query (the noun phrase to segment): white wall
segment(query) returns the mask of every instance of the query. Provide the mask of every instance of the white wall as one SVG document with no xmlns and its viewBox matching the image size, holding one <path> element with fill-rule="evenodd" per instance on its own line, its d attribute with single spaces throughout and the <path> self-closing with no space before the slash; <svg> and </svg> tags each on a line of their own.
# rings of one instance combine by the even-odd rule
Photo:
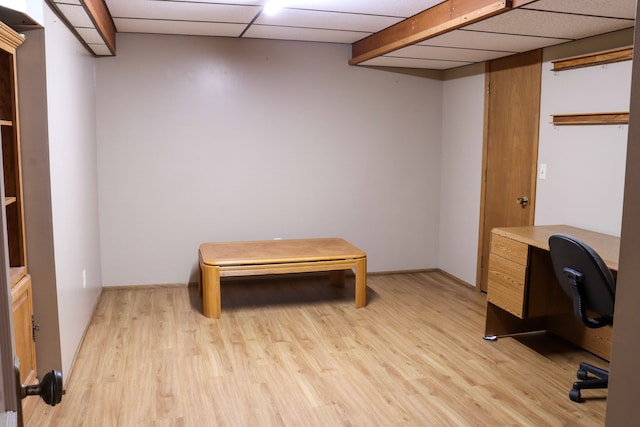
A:
<svg viewBox="0 0 640 427">
<path fill-rule="evenodd" d="M 62 351 L 63 374 L 68 372 L 79 343 L 91 316 L 102 286 L 101 277 L 98 217 L 95 99 L 95 60 L 51 11 L 47 6 L 45 13 L 45 28 L 48 122 L 52 217 L 61 347 Z M 83 287 L 82 270 L 86 270 L 86 288 Z"/>
<path fill-rule="evenodd" d="M 198 244 L 208 241 L 341 236 L 367 251 L 370 271 L 435 268 L 438 233 L 442 83 L 436 80 L 349 66 L 350 45 L 124 34 L 118 36 L 118 56 L 97 61 L 97 83 L 100 216 L 103 280 L 105 285 L 125 285 L 194 282 Z"/>
<path fill-rule="evenodd" d="M 611 35 L 545 49 L 543 58 L 541 104 L 540 136 L 538 164 L 547 164 L 547 180 L 537 179 L 536 224 L 566 224 L 614 235 L 620 235 L 627 142 L 627 125 L 603 125 L 553 126 L 551 114 L 606 112 L 628 112 L 630 99 L 631 61 L 557 72 L 552 71 L 552 60 L 632 44 L 632 31 L 624 31 Z"/>
<path fill-rule="evenodd" d="M 476 284 L 476 263 L 479 226 L 483 137 L 484 85 L 484 63 L 445 72 L 443 93 L 443 125 L 441 167 L 440 214 L 438 253 L 438 267 L 470 284 Z"/>
</svg>

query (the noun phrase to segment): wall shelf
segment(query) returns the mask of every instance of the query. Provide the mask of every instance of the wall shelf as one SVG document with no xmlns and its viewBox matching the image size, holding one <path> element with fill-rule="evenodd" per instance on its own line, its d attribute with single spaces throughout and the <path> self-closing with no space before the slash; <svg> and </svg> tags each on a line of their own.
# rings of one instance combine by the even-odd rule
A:
<svg viewBox="0 0 640 427">
<path fill-rule="evenodd" d="M 552 71 L 560 71 L 578 68 L 605 64 L 631 60 L 633 55 L 633 46 L 628 46 L 626 47 L 620 48 L 567 58 L 555 61 L 552 61 L 553 65 Z"/>
<path fill-rule="evenodd" d="M 562 114 L 552 115 L 554 125 L 585 125 L 608 124 L 628 124 L 629 120 L 629 112 L 601 112 L 599 113 L 567 114 Z"/>
</svg>

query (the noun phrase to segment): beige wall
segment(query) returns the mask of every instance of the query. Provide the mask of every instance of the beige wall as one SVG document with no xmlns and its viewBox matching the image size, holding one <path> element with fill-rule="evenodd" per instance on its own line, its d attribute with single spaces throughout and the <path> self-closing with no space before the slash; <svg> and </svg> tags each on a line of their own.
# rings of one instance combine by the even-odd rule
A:
<svg viewBox="0 0 640 427">
<path fill-rule="evenodd" d="M 40 105 L 45 99 L 49 127 L 32 143 L 30 157 L 24 158 L 25 170 L 35 182 L 25 180 L 25 191 L 31 191 L 25 207 L 34 228 L 27 228 L 27 243 L 40 238 L 39 244 L 29 250 L 29 269 L 38 265 L 43 276 L 33 282 L 36 317 L 41 313 L 46 314 L 46 319 L 37 319 L 41 324 L 41 334 L 48 332 L 48 337 L 36 342 L 39 365 L 42 357 L 60 356 L 61 366 L 38 366 L 40 374 L 54 368 L 68 374 L 77 348 L 88 324 L 102 287 L 99 248 L 95 115 L 95 60 L 47 7 L 45 13 L 44 56 L 36 66 L 44 67 L 46 95 L 41 94 Z M 48 354 L 47 340 L 59 340 L 57 353 Z M 29 236 L 39 229 L 47 235 Z M 86 270 L 86 288 L 83 283 L 83 270 Z M 38 199 L 38 191 L 47 195 Z"/>
<path fill-rule="evenodd" d="M 207 241 L 218 241 L 337 236 L 346 238 L 367 252 L 370 272 L 437 267 L 442 85 L 438 80 L 349 66 L 350 46 L 332 44 L 124 34 L 118 36 L 118 56 L 97 60 L 98 147 L 100 212 L 103 278 L 105 286 L 194 282 L 198 244 Z"/>
<path fill-rule="evenodd" d="M 370 253 L 370 271 L 439 267 L 471 284 L 475 284 L 482 147 L 484 66 L 480 64 L 446 72 L 443 81 L 346 66 L 348 46 L 322 44 L 134 35 L 120 35 L 119 56 L 98 61 L 98 115 L 102 248 L 105 285 L 181 282 L 194 281 L 195 249 L 200 241 L 331 235 L 345 236 Z M 589 105 L 573 94 L 577 87 L 601 87 L 600 80 L 608 82 L 606 88 L 591 95 L 592 107 L 627 109 L 631 62 L 556 74 L 549 72 L 551 59 L 630 43 L 631 30 L 546 49 L 543 70 L 540 158 L 548 167 L 547 181 L 538 181 L 536 223 L 565 223 L 614 234 L 619 234 L 626 126 L 557 129 L 549 124 L 549 115 L 559 106 L 568 112 Z M 578 207 L 564 195 L 569 191 L 577 193 Z M 585 196 L 602 187 L 600 199 Z M 576 156 L 570 165 L 564 164 L 568 151 Z M 201 197 L 197 192 L 204 188 L 216 196 Z"/>
<path fill-rule="evenodd" d="M 544 49 L 543 61 L 538 164 L 547 164 L 547 180 L 537 179 L 536 224 L 566 224 L 614 235 L 620 235 L 628 125 L 557 126 L 551 125 L 552 114 L 629 111 L 632 61 L 627 61 L 600 66 L 581 68 L 554 73 L 552 60 L 632 44 L 633 31 L 627 30 L 606 36 Z"/>
<path fill-rule="evenodd" d="M 441 164 L 440 211 L 438 253 L 438 267 L 475 286 L 476 276 L 477 243 L 479 232 L 479 221 L 483 139 L 484 83 L 484 63 L 467 67 L 446 71 L 443 92 L 443 130 Z"/>
</svg>

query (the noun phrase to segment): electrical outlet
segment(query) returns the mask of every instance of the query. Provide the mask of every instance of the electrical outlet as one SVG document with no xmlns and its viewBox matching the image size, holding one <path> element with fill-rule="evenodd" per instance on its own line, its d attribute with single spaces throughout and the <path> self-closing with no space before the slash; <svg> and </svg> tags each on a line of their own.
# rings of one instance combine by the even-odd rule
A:
<svg viewBox="0 0 640 427">
<path fill-rule="evenodd" d="M 82 272 L 82 276 L 83 288 L 86 288 L 87 284 L 86 275 L 86 270 L 85 268 Z"/>
</svg>

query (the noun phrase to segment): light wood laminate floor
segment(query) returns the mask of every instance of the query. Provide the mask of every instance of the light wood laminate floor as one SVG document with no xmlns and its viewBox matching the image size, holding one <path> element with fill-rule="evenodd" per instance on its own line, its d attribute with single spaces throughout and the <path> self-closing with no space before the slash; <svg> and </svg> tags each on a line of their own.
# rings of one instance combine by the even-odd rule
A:
<svg viewBox="0 0 640 427">
<path fill-rule="evenodd" d="M 368 307 L 354 309 L 353 277 L 348 277 L 346 288 L 328 287 L 326 275 L 297 275 L 222 281 L 224 317 L 210 320 L 201 315 L 201 303 L 195 288 L 175 287 L 104 290 L 68 381 L 63 402 L 54 408 L 39 403 L 28 425 L 33 426 L 447 426 L 603 426 L 607 391 L 584 391 L 587 401 L 578 405 L 567 398 L 579 361 L 588 361 L 606 368 L 608 363 L 543 334 L 488 342 L 482 341 L 486 296 L 437 272 L 368 276 Z"/>
</svg>

